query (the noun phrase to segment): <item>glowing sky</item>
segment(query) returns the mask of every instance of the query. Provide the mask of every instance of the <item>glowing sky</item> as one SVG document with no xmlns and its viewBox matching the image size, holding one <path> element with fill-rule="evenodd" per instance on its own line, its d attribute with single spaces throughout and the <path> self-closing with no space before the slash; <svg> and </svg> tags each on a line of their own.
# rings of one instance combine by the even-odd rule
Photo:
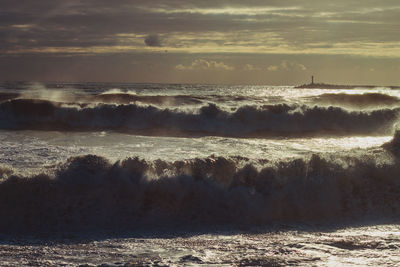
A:
<svg viewBox="0 0 400 267">
<path fill-rule="evenodd" d="M 284 0 L 139 0 L 0 0 L 0 80 L 105 81 L 214 83 L 271 84 L 287 85 L 308 82 L 310 75 L 315 75 L 319 81 L 341 83 L 381 84 L 385 85 L 400 84 L 400 0 Z"/>
</svg>

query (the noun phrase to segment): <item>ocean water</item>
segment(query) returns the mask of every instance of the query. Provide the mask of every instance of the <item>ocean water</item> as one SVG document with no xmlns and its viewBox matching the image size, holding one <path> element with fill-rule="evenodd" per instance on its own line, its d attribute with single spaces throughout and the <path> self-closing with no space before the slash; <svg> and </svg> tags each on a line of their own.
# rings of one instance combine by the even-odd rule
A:
<svg viewBox="0 0 400 267">
<path fill-rule="evenodd" d="M 298 89 L 288 86 L 241 86 L 162 84 L 74 83 L 22 83 L 2 82 L 0 88 L 0 266 L 105 265 L 112 266 L 139 265 L 168 266 L 172 265 L 301 266 L 393 266 L 400 263 L 400 133 L 398 129 L 400 106 L 400 91 L 385 88 L 341 90 L 315 89 Z"/>
</svg>

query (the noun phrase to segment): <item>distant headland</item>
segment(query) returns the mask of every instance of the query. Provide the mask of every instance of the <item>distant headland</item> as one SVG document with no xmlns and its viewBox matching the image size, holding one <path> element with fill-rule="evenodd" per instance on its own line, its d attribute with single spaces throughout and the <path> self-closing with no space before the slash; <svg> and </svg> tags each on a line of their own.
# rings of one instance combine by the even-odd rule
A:
<svg viewBox="0 0 400 267">
<path fill-rule="evenodd" d="M 332 84 L 318 83 L 314 83 L 314 76 L 312 76 L 311 79 L 311 83 L 307 84 L 300 85 L 295 87 L 296 88 L 300 88 L 298 89 L 305 88 L 312 89 L 316 88 L 321 89 L 347 89 L 366 88 L 371 88 L 369 89 L 380 87 L 388 88 L 393 89 L 400 89 L 400 86 L 388 86 L 368 85 L 338 85 Z"/>
</svg>

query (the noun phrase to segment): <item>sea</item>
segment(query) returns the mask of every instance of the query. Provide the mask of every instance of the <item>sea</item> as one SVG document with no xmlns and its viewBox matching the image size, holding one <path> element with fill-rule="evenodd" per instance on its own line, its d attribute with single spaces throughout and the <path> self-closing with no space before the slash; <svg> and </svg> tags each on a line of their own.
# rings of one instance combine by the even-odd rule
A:
<svg viewBox="0 0 400 267">
<path fill-rule="evenodd" d="M 176 84 L 29 82 L 0 82 L 0 266 L 324 266 L 400 266 L 400 90 L 382 87 L 345 89 L 302 89 L 291 86 Z"/>
</svg>

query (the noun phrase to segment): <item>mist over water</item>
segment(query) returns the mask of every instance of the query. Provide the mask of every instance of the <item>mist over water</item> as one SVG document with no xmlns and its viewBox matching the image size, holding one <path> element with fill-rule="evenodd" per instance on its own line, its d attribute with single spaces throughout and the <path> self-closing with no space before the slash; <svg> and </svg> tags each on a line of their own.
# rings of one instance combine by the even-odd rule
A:
<svg viewBox="0 0 400 267">
<path fill-rule="evenodd" d="M 192 237 L 182 237 L 182 232 L 172 237 L 183 254 L 149 236 L 143 243 L 160 250 L 165 264 L 201 263 L 238 264 L 267 264 L 284 265 L 295 261 L 297 265 L 316 264 L 339 260 L 333 256 L 355 253 L 371 265 L 378 264 L 386 255 L 394 263 L 398 258 L 393 252 L 400 247 L 400 238 L 395 234 L 400 213 L 400 174 L 399 163 L 400 139 L 397 131 L 400 108 L 400 91 L 385 88 L 344 90 L 296 89 L 292 87 L 191 85 L 74 83 L 47 84 L 29 83 L 1 83 L 0 89 L 0 234 L 8 238 L 30 236 L 40 243 L 41 236 L 56 238 L 66 234 L 79 237 L 106 235 L 112 239 L 96 244 L 84 241 L 87 246 L 98 246 L 108 258 L 104 261 L 89 260 L 76 254 L 77 262 L 94 264 L 109 263 L 112 258 L 105 246 L 119 246 L 124 265 L 133 260 L 126 246 L 133 246 L 134 253 L 144 253 L 141 241 L 131 236 L 172 234 L 184 229 Z M 223 252 L 224 240 L 217 241 L 210 237 L 210 232 L 227 239 L 234 246 L 237 234 L 247 248 L 237 261 Z M 48 254 L 48 261 L 70 249 L 80 250 L 73 243 L 65 246 L 53 246 L 54 254 Z M 137 264 L 149 264 L 157 258 L 155 252 L 136 256 Z M 360 235 L 360 231 L 370 231 L 374 226 L 381 237 L 377 242 L 372 235 Z M 326 232 L 320 228 L 341 229 L 326 240 L 322 236 Z M 21 245 L 8 242 L 2 245 L 3 251 L 18 249 Z M 359 230 L 350 225 L 365 225 L 370 230 Z M 367 258 L 371 251 L 377 252 L 375 261 Z M 263 244 L 265 237 L 277 241 Z M 37 254 L 41 244 L 35 249 L 24 246 Z M 252 251 L 251 242 L 260 252 Z M 120 240 L 124 234 L 131 238 Z M 355 259 L 349 264 L 358 265 Z M 341 231 L 352 237 L 342 236 Z M 7 258 L 11 264 L 17 261 Z M 292 251 L 286 255 L 283 250 Z"/>
</svg>

